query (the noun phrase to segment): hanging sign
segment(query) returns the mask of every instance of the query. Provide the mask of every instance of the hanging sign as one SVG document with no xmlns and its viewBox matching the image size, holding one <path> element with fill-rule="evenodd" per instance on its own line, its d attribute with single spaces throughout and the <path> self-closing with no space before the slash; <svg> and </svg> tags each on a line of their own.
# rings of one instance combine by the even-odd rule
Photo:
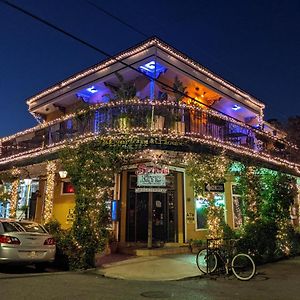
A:
<svg viewBox="0 0 300 300">
<path fill-rule="evenodd" d="M 166 186 L 166 177 L 169 173 L 169 169 L 165 167 L 164 168 L 156 167 L 158 166 L 149 167 L 145 165 L 139 165 L 137 171 L 136 170 L 137 178 L 137 186 L 140 187 L 162 187 Z"/>
</svg>

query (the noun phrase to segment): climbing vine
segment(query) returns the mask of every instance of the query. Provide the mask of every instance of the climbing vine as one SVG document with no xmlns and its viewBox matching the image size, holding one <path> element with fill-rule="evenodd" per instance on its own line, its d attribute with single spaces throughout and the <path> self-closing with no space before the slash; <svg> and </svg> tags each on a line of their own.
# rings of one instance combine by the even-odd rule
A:
<svg viewBox="0 0 300 300">
<path fill-rule="evenodd" d="M 237 180 L 237 188 L 242 199 L 243 205 L 244 223 L 242 229 L 242 236 L 246 245 L 259 260 L 267 260 L 271 259 L 280 252 L 285 255 L 289 255 L 293 247 L 293 241 L 294 231 L 291 225 L 290 216 L 290 208 L 297 194 L 297 190 L 296 181 L 294 177 L 284 173 L 264 168 L 260 168 L 249 165 L 243 165 L 239 173 Z"/>
<path fill-rule="evenodd" d="M 208 238 L 223 238 L 223 226 L 222 228 L 223 212 L 222 207 L 216 205 L 215 202 L 213 193 L 205 192 L 205 185 L 210 183 L 210 185 L 223 183 L 226 181 L 225 177 L 228 171 L 230 161 L 223 152 L 218 155 L 202 154 L 187 154 L 187 172 L 191 177 L 191 181 L 196 195 L 206 196 L 208 201 L 207 216 Z"/>
<path fill-rule="evenodd" d="M 262 199 L 262 193 L 261 178 L 259 168 L 251 165 L 242 165 L 239 175 L 237 178 L 237 191 L 241 198 L 243 205 L 243 209 L 244 223 L 252 223 L 260 219 Z"/>
<path fill-rule="evenodd" d="M 130 151 L 130 147 L 126 147 L 119 144 L 111 144 L 109 145 L 101 140 L 95 140 L 88 143 L 81 144 L 77 147 L 70 147 L 65 149 L 61 154 L 62 163 L 70 178 L 75 190 L 75 195 L 76 199 L 75 203 L 74 220 L 71 232 L 73 246 L 78 254 L 73 263 L 73 268 L 88 268 L 94 266 L 94 256 L 96 252 L 102 251 L 107 241 L 108 235 L 108 229 L 110 222 L 108 209 L 111 201 L 114 184 L 114 174 L 120 171 L 121 166 L 125 163 L 124 160 L 127 159 L 127 155 Z"/>
</svg>

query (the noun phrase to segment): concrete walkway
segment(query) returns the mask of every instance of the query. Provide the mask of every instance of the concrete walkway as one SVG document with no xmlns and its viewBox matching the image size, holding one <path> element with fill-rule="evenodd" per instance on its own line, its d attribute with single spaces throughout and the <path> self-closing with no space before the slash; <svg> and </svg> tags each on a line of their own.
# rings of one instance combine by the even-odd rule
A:
<svg viewBox="0 0 300 300">
<path fill-rule="evenodd" d="M 177 280 L 191 277 L 200 276 L 201 274 L 196 265 L 195 254 L 178 254 L 174 255 L 157 256 L 137 257 L 126 257 L 122 261 L 122 255 L 119 255 L 115 260 L 120 260 L 110 263 L 103 264 L 98 267 L 96 272 L 106 277 L 112 278 L 132 280 L 155 281 L 164 281 Z M 111 259 L 114 260 L 114 256 L 112 254 Z"/>
</svg>

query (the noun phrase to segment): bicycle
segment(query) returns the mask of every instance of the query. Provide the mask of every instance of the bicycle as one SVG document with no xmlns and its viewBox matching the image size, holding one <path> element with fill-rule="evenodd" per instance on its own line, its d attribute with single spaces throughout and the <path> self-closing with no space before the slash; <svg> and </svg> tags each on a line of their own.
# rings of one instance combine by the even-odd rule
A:
<svg viewBox="0 0 300 300">
<path fill-rule="evenodd" d="M 253 260 L 249 255 L 244 253 L 240 253 L 234 254 L 234 250 L 233 246 L 229 251 L 222 248 L 218 246 L 210 247 L 210 242 L 214 243 L 217 241 L 225 241 L 221 239 L 207 239 L 207 248 L 199 251 L 196 257 L 197 266 L 202 273 L 207 274 L 213 273 L 221 263 L 225 271 L 228 276 L 230 269 L 233 273 L 237 279 L 245 281 L 250 280 L 255 274 L 256 270 L 256 266 Z M 228 240 L 226 241 L 235 241 L 235 240 Z"/>
</svg>

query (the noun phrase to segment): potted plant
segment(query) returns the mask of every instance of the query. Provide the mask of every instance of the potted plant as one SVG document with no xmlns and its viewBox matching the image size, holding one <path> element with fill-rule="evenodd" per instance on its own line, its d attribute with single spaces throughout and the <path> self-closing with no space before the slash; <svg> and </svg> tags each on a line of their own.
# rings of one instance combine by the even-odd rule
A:
<svg viewBox="0 0 300 300">
<path fill-rule="evenodd" d="M 131 125 L 131 119 L 129 114 L 125 112 L 122 112 L 118 117 L 118 128 L 122 130 L 123 131 L 128 131 L 130 129 Z"/>
<path fill-rule="evenodd" d="M 116 76 L 119 82 L 118 86 L 116 86 L 110 83 L 104 82 L 104 85 L 109 88 L 113 96 L 109 95 L 104 95 L 110 97 L 110 101 L 119 100 L 128 100 L 132 99 L 136 97 L 136 92 L 137 92 L 135 84 L 133 81 L 126 82 L 123 77 L 122 75 L 117 72 L 115 72 L 115 76 Z"/>
<path fill-rule="evenodd" d="M 185 127 L 183 111 L 179 110 L 173 114 L 173 128 L 177 134 L 184 135 L 185 131 Z"/>
<path fill-rule="evenodd" d="M 186 92 L 187 87 L 183 85 L 183 82 L 179 80 L 180 79 L 176 76 L 174 80 L 173 87 L 175 98 L 176 103 L 178 103 L 179 104 L 187 94 L 187 90 Z"/>
<path fill-rule="evenodd" d="M 166 107 L 164 106 L 157 106 L 154 108 L 153 117 L 153 122 L 152 127 L 151 129 L 159 131 L 163 131 L 163 130 L 165 127 L 165 121 L 168 114 L 168 111 Z"/>
<path fill-rule="evenodd" d="M 177 108 L 173 115 L 173 126 L 176 133 L 180 134 L 184 134 L 185 132 L 184 113 L 184 112 L 183 108 Z M 186 91 L 187 87 L 183 85 L 183 82 L 179 80 L 180 79 L 176 76 L 174 80 L 173 87 L 175 98 L 176 103 L 179 105 L 187 93 Z"/>
<path fill-rule="evenodd" d="M 205 249 L 206 247 L 206 242 L 205 240 L 197 239 L 191 239 L 189 242 L 189 246 L 192 253 L 197 253 L 201 250 Z"/>
<path fill-rule="evenodd" d="M 126 82 L 123 77 L 122 75 L 115 71 L 115 75 L 119 81 L 118 85 L 110 84 L 112 83 L 104 82 L 104 86 L 108 87 L 111 92 L 111 94 L 106 94 L 103 96 L 109 97 L 109 101 L 124 100 L 130 100 L 136 97 L 137 90 L 136 89 L 135 82 L 131 81 Z M 122 112 L 114 117 L 116 117 L 116 121 L 115 126 L 124 131 L 128 131 L 130 129 L 131 121 L 131 116 L 128 112 L 124 111 L 120 111 Z"/>
</svg>

